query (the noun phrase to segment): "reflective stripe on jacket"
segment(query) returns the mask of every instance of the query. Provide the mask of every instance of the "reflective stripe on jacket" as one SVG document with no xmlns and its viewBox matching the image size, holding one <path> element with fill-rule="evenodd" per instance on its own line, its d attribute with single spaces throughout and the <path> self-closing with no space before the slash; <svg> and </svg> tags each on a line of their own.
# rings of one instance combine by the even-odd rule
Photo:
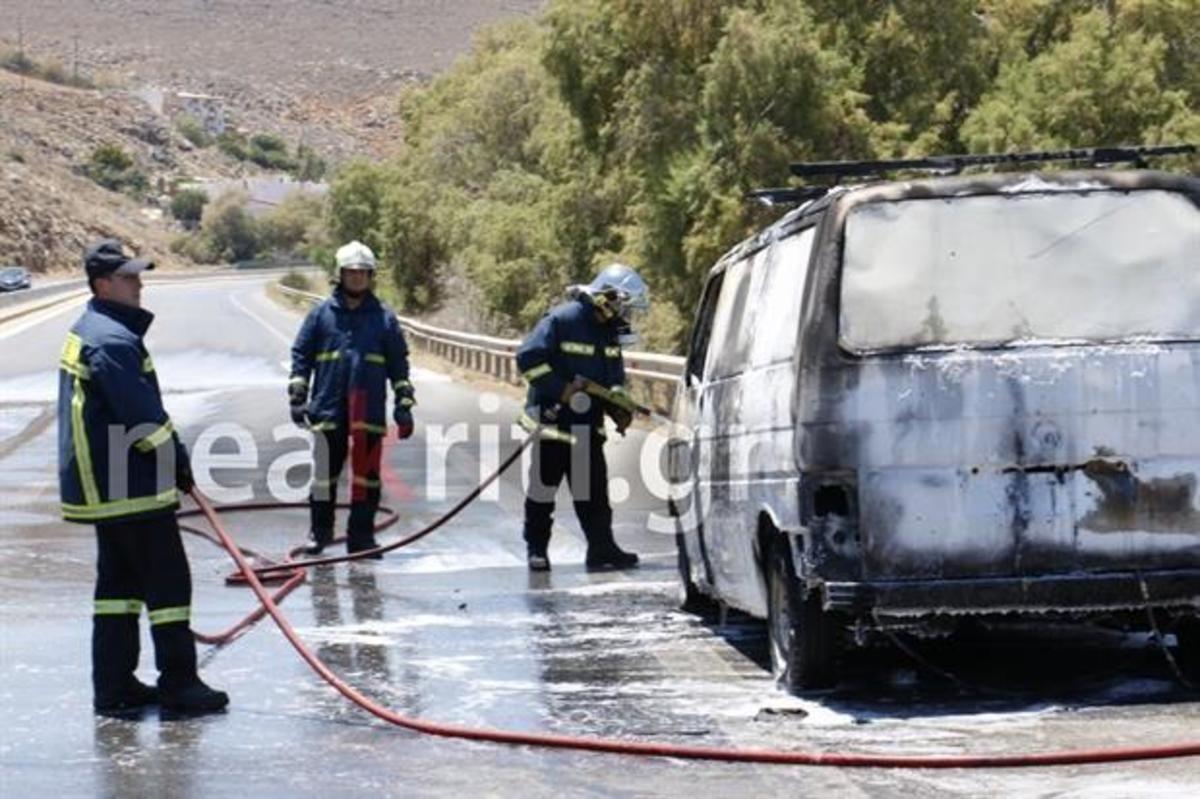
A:
<svg viewBox="0 0 1200 799">
<path fill-rule="evenodd" d="M 602 430 L 604 421 L 602 404 L 589 398 L 576 398 L 580 405 L 574 408 L 562 404 L 562 392 L 575 376 L 584 376 L 610 389 L 624 386 L 626 377 L 616 327 L 599 319 L 589 297 L 582 296 L 555 307 L 541 319 L 520 346 L 516 354 L 518 369 L 529 386 L 525 412 L 520 423 L 529 430 L 537 422 L 544 424 L 543 437 L 570 441 L 571 428 L 580 425 Z"/>
<path fill-rule="evenodd" d="M 188 458 L 163 405 L 155 371 L 143 339 L 154 316 L 146 310 L 93 298 L 68 334 L 59 360 L 58 443 L 60 490 L 63 518 L 84 523 L 115 521 L 174 512 L 179 503 L 174 483 L 174 458 Z"/>
<path fill-rule="evenodd" d="M 372 432 L 386 433 L 386 389 L 391 385 L 399 405 L 410 406 L 415 404 L 413 388 L 409 380 L 408 348 L 396 314 L 372 294 L 366 294 L 358 308 L 349 309 L 339 286 L 332 296 L 309 312 L 292 347 L 291 385 L 301 385 L 309 397 L 309 417 L 315 430 L 328 430 L 350 423 L 348 401 L 351 389 L 364 390 L 366 396 L 365 417 L 353 422 Z"/>
</svg>

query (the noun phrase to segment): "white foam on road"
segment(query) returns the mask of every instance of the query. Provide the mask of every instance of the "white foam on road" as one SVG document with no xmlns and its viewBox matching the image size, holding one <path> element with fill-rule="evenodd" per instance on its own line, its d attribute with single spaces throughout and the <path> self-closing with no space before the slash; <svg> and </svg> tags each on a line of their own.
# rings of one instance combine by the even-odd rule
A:
<svg viewBox="0 0 1200 799">
<path fill-rule="evenodd" d="M 0 410 L 0 443 L 24 431 L 43 411 L 44 406 L 40 405 L 7 406 Z M 7 398 L 7 394 L 0 392 L 0 396 Z"/>
<path fill-rule="evenodd" d="M 173 352 L 160 356 L 153 356 L 160 386 L 164 391 L 170 393 L 219 389 L 233 389 L 267 387 L 281 387 L 285 381 L 281 378 L 285 373 L 273 359 L 207 350 L 191 350 L 179 352 Z"/>
<path fill-rule="evenodd" d="M 453 382 L 452 378 L 445 374 L 420 367 L 414 367 L 410 369 L 410 379 L 415 383 L 448 383 Z"/>
<path fill-rule="evenodd" d="M 183 392 L 265 387 L 280 387 L 283 383 L 281 369 L 271 359 L 206 350 L 190 350 L 167 353 L 159 356 L 152 355 L 161 389 L 166 394 Z M 58 369 L 48 370 L 24 374 L 0 380 L 0 398 L 7 402 L 18 403 L 43 403 L 56 401 L 58 389 Z"/>
</svg>

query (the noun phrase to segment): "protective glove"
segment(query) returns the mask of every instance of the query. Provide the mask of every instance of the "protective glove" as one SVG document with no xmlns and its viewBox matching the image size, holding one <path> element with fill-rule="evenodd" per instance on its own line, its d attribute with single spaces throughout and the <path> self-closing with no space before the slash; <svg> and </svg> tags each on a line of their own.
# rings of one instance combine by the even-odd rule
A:
<svg viewBox="0 0 1200 799">
<path fill-rule="evenodd" d="M 289 409 L 291 419 L 296 426 L 303 428 L 308 428 L 308 406 L 305 402 L 300 404 L 290 404 Z"/>
<path fill-rule="evenodd" d="M 633 414 L 625 408 L 607 402 L 604 407 L 605 412 L 613 421 L 619 434 L 624 436 L 626 431 L 633 421 Z"/>
<path fill-rule="evenodd" d="M 397 426 L 397 436 L 398 440 L 403 440 L 408 438 L 413 434 L 414 428 L 414 422 L 412 414 L 408 408 L 401 405 L 397 405 L 394 411 L 394 420 Z"/>
<path fill-rule="evenodd" d="M 306 383 L 294 382 L 288 383 L 288 390 L 289 404 L 294 405 L 302 405 L 306 404 L 308 397 L 308 387 Z"/>
</svg>

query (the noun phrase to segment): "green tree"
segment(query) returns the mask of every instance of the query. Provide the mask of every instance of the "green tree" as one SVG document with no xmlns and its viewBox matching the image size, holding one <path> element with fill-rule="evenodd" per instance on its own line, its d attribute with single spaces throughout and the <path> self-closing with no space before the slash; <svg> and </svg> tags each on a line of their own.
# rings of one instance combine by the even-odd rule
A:
<svg viewBox="0 0 1200 799">
<path fill-rule="evenodd" d="M 293 175 L 297 180 L 315 182 L 323 179 L 327 169 L 327 164 L 313 148 L 302 144 L 298 146 L 294 162 Z"/>
<path fill-rule="evenodd" d="M 747 189 L 786 182 L 790 160 L 905 156 L 950 151 L 1200 139 L 1196 118 L 1200 76 L 1200 0 L 717 0 L 551 0 L 541 18 L 483 31 L 469 54 L 431 82 L 406 91 L 399 105 L 404 124 L 404 155 L 386 163 L 353 162 L 333 176 L 329 221 L 334 241 L 363 240 L 381 254 L 392 275 L 381 288 L 402 307 L 420 309 L 436 302 L 440 281 L 470 279 L 500 329 L 514 331 L 530 325 L 572 282 L 582 282 L 607 261 L 618 258 L 640 267 L 656 300 L 647 338 L 657 346 L 680 345 L 707 270 L 732 244 L 779 215 L 745 200 Z"/>
<path fill-rule="evenodd" d="M 279 171 L 292 171 L 296 165 L 288 153 L 286 142 L 279 136 L 272 134 L 256 134 L 250 137 L 246 150 L 246 159 L 264 168 Z"/>
<path fill-rule="evenodd" d="M 217 137 L 217 145 L 219 150 L 234 160 L 243 161 L 247 160 L 248 156 L 247 150 L 248 144 L 245 136 L 238 132 L 233 130 L 226 130 Z"/>
<path fill-rule="evenodd" d="M 212 138 L 201 123 L 193 117 L 188 115 L 181 115 L 175 122 L 176 128 L 180 134 L 195 147 L 202 148 L 210 146 L 213 142 Z"/>
<path fill-rule="evenodd" d="M 434 221 L 431 211 L 436 203 L 428 184 L 407 184 L 398 183 L 390 185 L 381 201 L 382 223 L 378 234 L 382 247 L 380 254 L 386 267 L 393 297 L 401 309 L 415 311 L 426 310 L 437 302 L 440 271 L 447 256 L 447 249 L 441 231 Z"/>
<path fill-rule="evenodd" d="M 170 211 L 173 217 L 190 229 L 198 225 L 201 220 L 204 207 L 208 201 L 207 193 L 199 189 L 182 189 L 172 199 L 170 205 Z"/>
<path fill-rule="evenodd" d="M 144 192 L 148 186 L 148 181 L 144 174 L 136 168 L 134 160 L 120 145 L 113 143 L 105 143 L 94 149 L 83 171 L 94 181 L 105 188 L 114 191 L 132 193 Z"/>
<path fill-rule="evenodd" d="M 330 186 L 329 199 L 332 238 L 339 244 L 355 240 L 361 241 L 377 252 L 383 251 L 378 235 L 382 196 L 387 182 L 384 168 L 363 160 L 349 162 L 336 174 Z"/>
<path fill-rule="evenodd" d="M 246 209 L 248 198 L 243 192 L 231 191 L 221 195 L 204 208 L 202 219 L 204 235 L 210 245 L 209 249 L 215 258 L 231 262 L 253 259 L 258 254 L 260 241 L 256 222 Z"/>
<path fill-rule="evenodd" d="M 259 248 L 264 251 L 271 251 L 292 255 L 308 255 L 316 248 L 326 246 L 327 207 L 324 197 L 307 192 L 291 191 L 278 206 L 258 221 Z"/>
<path fill-rule="evenodd" d="M 963 125 L 963 137 L 973 150 L 1039 149 L 1111 144 L 1200 139 L 1200 117 L 1184 89 L 1166 89 L 1168 44 L 1161 35 L 1121 29 L 1108 11 L 1099 7 L 1073 18 L 1069 36 L 1034 55 L 1013 53 L 1002 66 L 998 78 Z"/>
</svg>

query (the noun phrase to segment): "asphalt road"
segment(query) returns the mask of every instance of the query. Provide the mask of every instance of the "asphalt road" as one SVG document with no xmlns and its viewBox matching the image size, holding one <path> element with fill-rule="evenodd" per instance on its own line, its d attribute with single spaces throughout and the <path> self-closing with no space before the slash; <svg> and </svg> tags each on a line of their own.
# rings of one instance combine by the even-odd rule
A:
<svg viewBox="0 0 1200 799">
<path fill-rule="evenodd" d="M 813 750 L 903 753 L 1007 752 L 1165 743 L 1196 737 L 1200 700 L 1174 683 L 1146 638 L 1053 628 L 995 631 L 913 644 L 924 659 L 955 676 L 955 683 L 890 648 L 877 648 L 850 657 L 843 688 L 800 700 L 776 690 L 767 670 L 763 625 L 744 618 L 702 619 L 678 611 L 672 540 L 647 529 L 662 503 L 634 476 L 647 438 L 642 430 L 610 446 L 616 505 L 617 538 L 644 556 L 643 569 L 591 576 L 582 569 L 584 545 L 567 503 L 561 501 L 550 575 L 530 575 L 524 567 L 518 473 L 439 533 L 378 563 L 320 568 L 283 605 L 307 641 L 348 681 L 398 711 L 444 722 L 650 741 Z M 1195 792 L 1200 776 L 1198 759 L 1080 767 L 974 771 L 848 770 L 699 763 L 505 747 L 424 737 L 387 726 L 349 705 L 308 671 L 268 620 L 222 650 L 201 648 L 205 679 L 233 696 L 226 715 L 187 721 L 96 719 L 90 711 L 89 640 L 94 547 L 92 530 L 58 520 L 55 461 L 54 370 L 63 335 L 79 311 L 76 304 L 0 326 L 0 789 L 0 796 L 428 796 L 793 795 L 974 795 L 993 792 L 1062 796 L 1174 796 Z M 190 446 L 230 458 L 200 484 L 233 500 L 304 495 L 304 445 L 287 422 L 284 387 L 289 344 L 301 317 L 266 298 L 261 277 L 151 287 L 143 303 L 158 315 L 148 339 L 170 411 Z M 438 517 L 511 447 L 518 403 L 512 392 L 439 373 L 430 361 L 416 369 L 418 434 L 387 449 L 388 500 L 402 519 L 382 540 Z M 207 632 L 225 628 L 253 605 L 251 594 L 222 584 L 230 565 L 224 553 L 201 539 L 187 540 L 195 581 L 194 626 Z M 229 526 L 244 546 L 277 555 L 304 538 L 307 521 L 302 511 L 229 516 Z M 153 680 L 151 646 L 144 634 L 142 679 Z"/>
</svg>

